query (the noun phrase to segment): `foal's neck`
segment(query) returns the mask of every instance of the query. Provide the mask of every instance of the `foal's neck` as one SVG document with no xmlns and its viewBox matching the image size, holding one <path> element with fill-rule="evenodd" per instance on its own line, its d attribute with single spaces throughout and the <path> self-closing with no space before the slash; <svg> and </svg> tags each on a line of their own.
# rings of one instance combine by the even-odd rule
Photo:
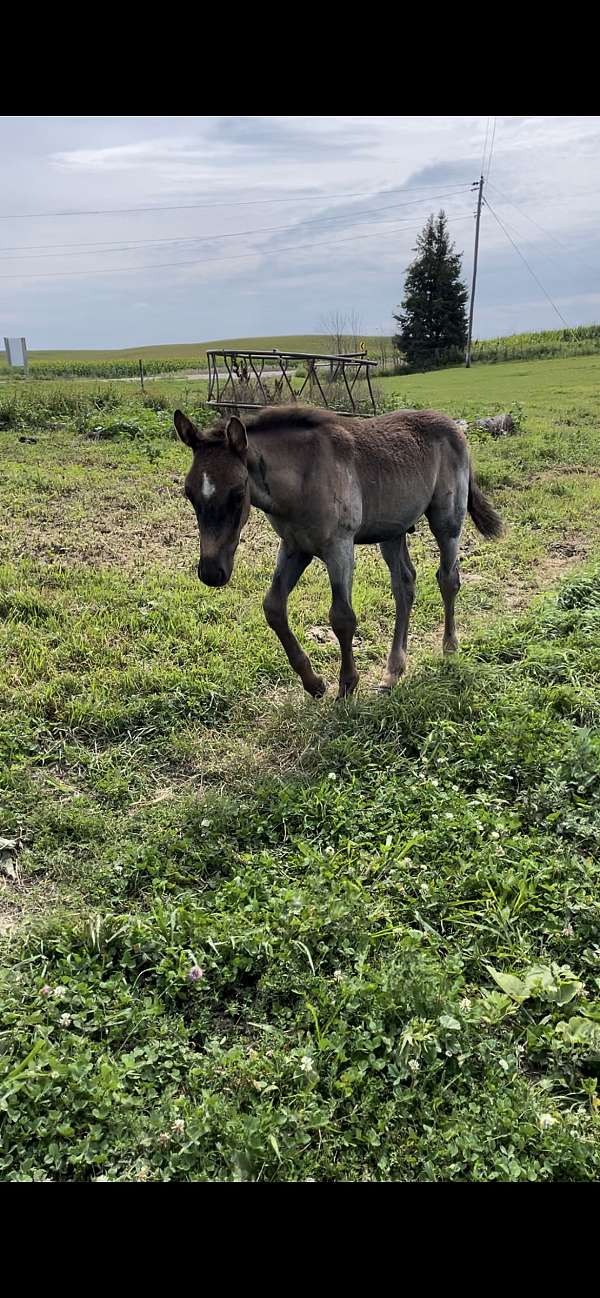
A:
<svg viewBox="0 0 600 1298">
<path fill-rule="evenodd" d="M 273 512 L 274 504 L 271 494 L 267 456 L 265 453 L 266 449 L 263 442 L 249 432 L 248 458 L 247 462 L 250 482 L 251 504 L 267 513 Z"/>
</svg>

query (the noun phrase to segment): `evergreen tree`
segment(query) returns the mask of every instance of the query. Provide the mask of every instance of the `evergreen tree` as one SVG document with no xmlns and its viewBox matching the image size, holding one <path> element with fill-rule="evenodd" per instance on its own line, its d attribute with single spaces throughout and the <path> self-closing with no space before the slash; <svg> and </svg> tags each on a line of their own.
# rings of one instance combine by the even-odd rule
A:
<svg viewBox="0 0 600 1298">
<path fill-rule="evenodd" d="M 449 238 L 445 212 L 441 210 L 436 220 L 432 213 L 417 240 L 416 257 L 407 270 L 402 306 L 394 317 L 400 327 L 394 339 L 394 345 L 412 366 L 422 368 L 431 368 L 460 357 L 466 346 L 467 334 L 467 309 L 468 291 L 461 279 L 462 254 L 457 253 Z"/>
</svg>

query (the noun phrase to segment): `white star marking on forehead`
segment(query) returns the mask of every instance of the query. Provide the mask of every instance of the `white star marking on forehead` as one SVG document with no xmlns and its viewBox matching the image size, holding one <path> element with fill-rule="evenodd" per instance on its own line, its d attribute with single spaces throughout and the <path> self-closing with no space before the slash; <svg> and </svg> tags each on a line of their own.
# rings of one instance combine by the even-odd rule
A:
<svg viewBox="0 0 600 1298">
<path fill-rule="evenodd" d="M 201 494 L 206 501 L 214 494 L 216 489 L 214 484 L 207 473 L 203 471 L 202 478 Z"/>
</svg>

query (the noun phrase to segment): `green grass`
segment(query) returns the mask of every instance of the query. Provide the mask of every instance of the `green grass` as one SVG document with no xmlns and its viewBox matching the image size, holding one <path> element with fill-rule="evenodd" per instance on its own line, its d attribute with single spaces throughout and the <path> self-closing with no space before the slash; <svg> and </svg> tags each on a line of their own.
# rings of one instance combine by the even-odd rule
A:
<svg viewBox="0 0 600 1298">
<path fill-rule="evenodd" d="M 330 338 L 323 334 L 308 335 L 272 336 L 218 340 L 212 342 L 169 344 L 121 349 L 61 350 L 33 350 L 28 353 L 32 375 L 47 378 L 73 377 L 77 378 L 92 377 L 118 378 L 137 375 L 139 358 L 143 361 L 147 374 L 181 370 L 205 370 L 207 363 L 206 354 L 209 349 L 237 348 L 244 350 L 252 348 L 269 351 L 275 349 L 297 352 L 331 353 L 335 349 Z M 378 357 L 381 347 L 381 337 L 365 335 L 364 339 L 370 355 Z M 0 355 L 0 375 L 9 373 L 3 351 Z M 352 343 L 349 338 L 345 347 L 350 348 Z"/>
<path fill-rule="evenodd" d="M 377 381 L 385 393 L 408 405 L 415 403 L 435 406 L 469 418 L 476 418 L 482 413 L 507 410 L 517 402 L 525 407 L 530 422 L 534 418 L 536 430 L 546 433 L 551 440 L 559 429 L 566 429 L 568 438 L 579 421 L 597 423 L 596 389 L 600 378 L 600 357 L 561 357 L 550 362 L 544 360 L 512 361 L 497 367 L 487 365 L 475 366 L 467 372 L 464 368 L 454 368 L 433 372 L 383 378 Z"/>
<path fill-rule="evenodd" d="M 75 361 L 79 359 L 93 361 L 99 360 L 114 361 L 125 359 L 183 359 L 195 366 L 199 358 L 205 359 L 207 350 L 229 348 L 270 350 L 275 349 L 306 352 L 330 350 L 331 340 L 324 334 L 282 335 L 214 340 L 210 342 L 163 344 L 117 349 L 32 350 L 29 354 L 31 361 Z M 365 336 L 364 340 L 369 348 L 376 349 L 380 340 L 378 336 Z"/>
<path fill-rule="evenodd" d="M 32 375 L 37 378 L 124 378 L 137 376 L 139 359 L 143 360 L 148 375 L 185 370 L 193 371 L 206 368 L 206 350 L 229 348 L 325 353 L 334 350 L 334 345 L 326 334 L 307 335 L 285 335 L 216 340 L 212 342 L 167 344 L 119 349 L 33 350 L 29 353 Z M 567 329 L 527 333 L 474 342 L 473 361 L 485 364 L 521 360 L 575 357 L 599 353 L 600 349 L 600 324 Z M 380 359 L 382 350 L 392 355 L 392 340 L 378 335 L 364 335 L 370 358 Z M 0 353 L 0 377 L 9 375 L 5 355 Z M 353 344 L 349 337 L 345 345 L 347 350 Z"/>
<path fill-rule="evenodd" d="M 596 1084 L 600 1057 L 599 769 L 600 516 L 598 363 L 583 359 L 434 374 L 385 383 L 398 397 L 472 415 L 521 404 L 522 433 L 499 441 L 478 434 L 473 447 L 481 480 L 510 525 L 505 541 L 490 547 L 467 526 L 458 619 L 464 648 L 456 663 L 439 661 L 440 607 L 433 548 L 422 525 L 412 543 L 418 575 L 408 680 L 386 701 L 372 693 L 387 649 L 392 617 L 385 570 L 372 549 L 360 551 L 355 582 L 363 692 L 344 707 L 305 699 L 259 609 L 274 557 L 275 539 L 258 515 L 250 520 L 231 587 L 221 593 L 202 588 L 193 576 L 197 547 L 193 515 L 180 493 L 188 453 L 167 434 L 170 410 L 148 408 L 123 385 L 103 407 L 83 384 L 72 409 L 63 388 L 41 384 L 37 419 L 34 399 L 0 435 L 0 835 L 16 844 L 0 851 L 0 924 L 6 935 L 0 987 L 0 1176 L 7 1180 L 597 1180 L 600 1170 Z M 329 602 L 324 573 L 314 564 L 291 601 L 293 621 L 320 671 L 333 681 L 338 654 L 322 634 Z M 151 385 L 168 403 L 178 384 Z M 561 581 L 559 598 L 538 596 Z"/>
</svg>

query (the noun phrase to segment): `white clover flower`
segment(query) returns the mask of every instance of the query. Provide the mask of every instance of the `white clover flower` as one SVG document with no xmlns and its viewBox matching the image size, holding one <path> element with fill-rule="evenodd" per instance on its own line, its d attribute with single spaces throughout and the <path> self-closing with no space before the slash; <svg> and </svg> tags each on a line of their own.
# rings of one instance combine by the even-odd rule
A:
<svg viewBox="0 0 600 1298">
<path fill-rule="evenodd" d="M 303 1055 L 300 1061 L 300 1068 L 302 1071 L 307 1073 L 312 1071 L 313 1067 L 313 1061 L 311 1055 Z"/>
<path fill-rule="evenodd" d="M 408 1062 L 408 1066 L 411 1071 L 415 1074 L 420 1068 L 420 1064 L 418 1060 L 414 1059 L 410 1059 Z"/>
<path fill-rule="evenodd" d="M 466 996 L 461 999 L 460 1003 L 460 1007 L 464 1012 L 468 1011 L 471 1007 L 471 1002 L 470 997 Z"/>
<path fill-rule="evenodd" d="M 62 985 L 57 985 L 54 989 L 52 993 L 53 997 L 59 999 L 65 996 L 67 992 L 66 986 Z"/>
<path fill-rule="evenodd" d="M 210 827 L 212 822 L 209 818 L 203 818 L 201 822 L 201 827 L 202 829 L 206 829 Z"/>
<path fill-rule="evenodd" d="M 557 1120 L 552 1114 L 548 1113 L 539 1114 L 539 1124 L 541 1129 L 545 1130 L 556 1124 Z"/>
<path fill-rule="evenodd" d="M 60 1015 L 58 1022 L 59 1022 L 60 1026 L 65 1027 L 69 1027 L 72 1022 L 72 1016 L 68 1013 L 64 1013 Z"/>
<path fill-rule="evenodd" d="M 334 970 L 333 975 L 334 980 L 338 981 L 338 982 L 342 980 L 343 975 L 341 969 L 338 968 Z"/>
<path fill-rule="evenodd" d="M 172 1132 L 177 1135 L 183 1135 L 185 1128 L 185 1121 L 182 1119 L 176 1119 L 172 1124 Z"/>
</svg>

